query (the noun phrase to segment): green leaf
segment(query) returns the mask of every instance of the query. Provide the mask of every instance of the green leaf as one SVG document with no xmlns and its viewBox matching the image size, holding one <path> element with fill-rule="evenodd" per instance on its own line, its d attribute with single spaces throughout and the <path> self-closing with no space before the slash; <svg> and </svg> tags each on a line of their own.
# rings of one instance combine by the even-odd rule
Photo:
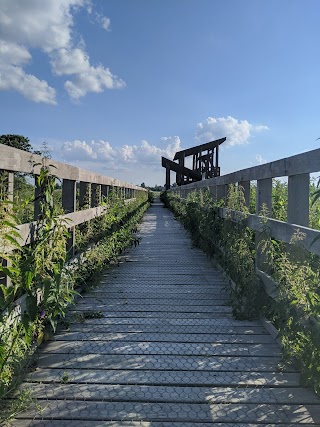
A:
<svg viewBox="0 0 320 427">
<path fill-rule="evenodd" d="M 21 246 L 17 241 L 17 240 L 13 238 L 10 234 L 6 234 L 2 237 L 9 242 L 14 246 L 20 249 L 21 247 Z"/>
<path fill-rule="evenodd" d="M 5 226 L 12 228 L 16 230 L 18 230 L 18 227 L 17 229 L 16 224 L 6 220 L 3 220 L 2 223 Z"/>
</svg>

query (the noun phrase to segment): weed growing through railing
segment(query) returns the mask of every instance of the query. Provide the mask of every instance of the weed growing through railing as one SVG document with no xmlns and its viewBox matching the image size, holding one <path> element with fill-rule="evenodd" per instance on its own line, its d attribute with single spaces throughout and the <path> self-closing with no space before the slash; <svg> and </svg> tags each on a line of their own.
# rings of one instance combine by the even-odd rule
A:
<svg viewBox="0 0 320 427">
<path fill-rule="evenodd" d="M 55 177 L 51 175 L 49 167 L 43 164 L 38 177 L 38 184 L 40 188 L 40 214 L 34 230 L 36 240 L 29 247 L 21 248 L 18 240 L 19 236 L 16 229 L 16 219 L 9 207 L 13 205 L 6 199 L 1 201 L 0 224 L 0 240 L 3 247 L 1 257 L 4 261 L 0 267 L 1 274 L 8 276 L 11 281 L 9 286 L 1 285 L 2 295 L 0 310 L 0 398 L 6 396 L 10 391 L 16 370 L 23 365 L 25 358 L 31 350 L 34 343 L 41 340 L 48 325 L 54 330 L 58 318 L 64 315 L 67 304 L 71 302 L 73 294 L 72 284 L 69 278 L 63 270 L 66 256 L 66 245 L 67 231 L 65 223 L 55 216 L 53 202 L 53 195 Z M 15 302 L 18 296 L 22 296 L 21 306 L 24 311 L 18 312 Z"/>
<path fill-rule="evenodd" d="M 276 299 L 269 299 L 266 308 L 266 313 L 276 326 L 283 346 L 283 353 L 287 361 L 294 360 L 302 374 L 300 379 L 304 385 L 312 385 L 316 392 L 320 393 L 320 373 L 319 369 L 320 363 L 320 307 L 319 284 L 320 279 L 319 264 L 319 258 L 305 250 L 303 243 L 305 236 L 298 228 L 291 240 L 290 246 L 270 238 L 265 240 L 263 250 L 268 263 L 271 267 L 271 276 L 278 285 Z"/>
</svg>

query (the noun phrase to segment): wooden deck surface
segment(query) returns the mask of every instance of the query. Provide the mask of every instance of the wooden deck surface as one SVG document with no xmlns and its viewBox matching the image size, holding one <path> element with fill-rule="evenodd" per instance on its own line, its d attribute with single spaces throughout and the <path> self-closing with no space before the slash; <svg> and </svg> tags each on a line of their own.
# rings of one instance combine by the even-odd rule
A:
<svg viewBox="0 0 320 427">
<path fill-rule="evenodd" d="M 225 279 L 201 251 L 192 247 L 191 241 L 184 229 L 161 204 L 155 203 L 145 216 L 140 232 L 142 240 L 139 246 L 131 249 L 118 266 L 107 271 L 99 287 L 81 298 L 70 314 L 73 320 L 69 331 L 62 331 L 41 349 L 38 359 L 38 368 L 26 377 L 23 387 L 30 388 L 44 409 L 40 414 L 31 409 L 19 416 L 13 426 L 95 427 L 106 426 L 177 427 L 205 426 L 232 427 L 320 425 L 320 399 L 309 390 L 299 386 L 299 374 L 293 369 L 279 370 L 280 349 L 259 321 L 237 321 L 232 318 Z M 80 322 L 80 314 L 101 311 L 104 317 L 90 319 Z"/>
</svg>

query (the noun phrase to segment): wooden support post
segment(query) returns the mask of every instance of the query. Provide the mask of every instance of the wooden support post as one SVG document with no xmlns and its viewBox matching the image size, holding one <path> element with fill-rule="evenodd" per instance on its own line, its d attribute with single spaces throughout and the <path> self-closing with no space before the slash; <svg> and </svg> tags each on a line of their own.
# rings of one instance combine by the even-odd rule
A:
<svg viewBox="0 0 320 427">
<path fill-rule="evenodd" d="M 262 179 L 257 181 L 257 186 L 256 207 L 256 214 L 259 215 L 263 207 L 266 208 L 269 213 L 270 214 L 267 215 L 271 217 L 272 207 L 272 178 L 265 178 L 267 179 Z"/>
<path fill-rule="evenodd" d="M 245 204 L 249 209 L 250 203 L 250 181 L 240 181 L 238 184 L 242 189 L 244 197 L 245 203 Z"/>
<path fill-rule="evenodd" d="M 288 179 L 288 222 L 294 224 L 300 225 L 308 227 L 309 225 L 309 193 L 310 177 L 308 173 L 305 174 L 289 176 Z"/>
<path fill-rule="evenodd" d="M 257 180 L 256 208 L 256 214 L 259 215 L 262 209 L 264 214 L 271 218 L 272 212 L 272 178 Z M 256 232 L 256 242 L 255 240 L 256 248 L 256 267 L 268 273 L 270 269 L 267 263 L 265 255 L 262 252 L 259 246 L 263 238 L 263 234 L 260 232 Z"/>
<path fill-rule="evenodd" d="M 170 169 L 168 165 L 166 168 L 166 184 L 165 186 L 166 190 L 169 190 L 171 185 L 170 184 Z"/>
<path fill-rule="evenodd" d="M 100 205 L 101 203 L 101 185 L 93 183 L 91 185 L 91 207 L 96 207 Z"/>
<path fill-rule="evenodd" d="M 5 171 L 1 171 L 1 176 L 3 179 L 3 188 L 1 188 L 1 198 L 3 198 L 3 200 L 7 200 L 11 202 L 13 201 L 14 185 L 14 173 Z M 11 284 L 11 280 L 8 276 L 4 275 L 2 277 L 2 273 L 0 273 L 0 284 L 2 284 L 8 288 Z M 1 263 L 3 267 L 10 267 L 11 263 L 11 261 L 4 259 L 0 259 L 0 263 Z M 2 297 L 2 292 L 0 292 L 0 297 Z M 10 205 L 7 209 L 11 209 Z M 0 202 L 1 204 L 1 199 Z"/>
<path fill-rule="evenodd" d="M 73 180 L 63 179 L 62 186 L 62 206 L 65 213 L 75 212 L 76 208 L 76 181 Z M 69 230 L 70 236 L 67 242 L 67 250 L 70 257 L 74 256 L 75 250 L 75 227 L 71 227 Z"/>
</svg>

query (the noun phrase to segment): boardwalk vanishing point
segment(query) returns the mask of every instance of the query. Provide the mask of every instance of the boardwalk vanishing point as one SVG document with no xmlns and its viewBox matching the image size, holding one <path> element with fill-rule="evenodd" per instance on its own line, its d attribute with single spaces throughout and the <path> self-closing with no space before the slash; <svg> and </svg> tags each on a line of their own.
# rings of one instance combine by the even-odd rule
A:
<svg viewBox="0 0 320 427">
<path fill-rule="evenodd" d="M 13 426 L 91 427 L 114 426 L 169 427 L 214 426 L 218 427 L 289 426 L 303 425 L 307 426 L 320 426 L 320 400 L 310 389 L 302 388 L 299 383 L 299 373 L 292 368 L 281 369 L 281 350 L 260 321 L 238 321 L 233 319 L 228 299 L 227 282 L 220 270 L 216 268 L 203 252 L 192 246 L 190 237 L 169 211 L 157 202 L 148 211 L 140 228 L 141 244 L 129 250 L 119 265 L 107 270 L 99 287 L 84 295 L 70 311 L 70 330 L 60 332 L 39 350 L 37 368 L 26 376 L 22 388 L 30 389 L 43 409 L 38 413 L 33 407 L 23 413 L 13 422 Z M 81 322 L 81 314 L 92 312 L 92 318 Z M 94 315 L 101 312 L 103 317 Z"/>
</svg>

